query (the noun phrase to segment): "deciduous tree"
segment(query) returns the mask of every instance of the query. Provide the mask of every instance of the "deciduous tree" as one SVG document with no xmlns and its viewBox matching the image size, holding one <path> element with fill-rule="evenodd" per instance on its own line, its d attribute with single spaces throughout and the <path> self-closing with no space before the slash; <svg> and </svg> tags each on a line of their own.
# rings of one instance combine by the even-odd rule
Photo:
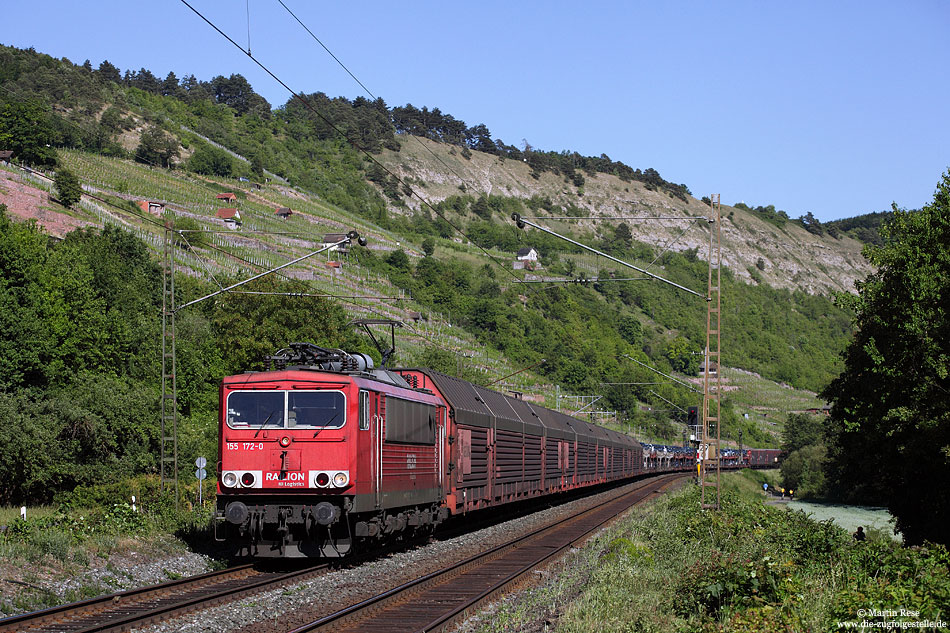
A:
<svg viewBox="0 0 950 633">
<path fill-rule="evenodd" d="M 163 167 L 170 167 L 172 159 L 179 157 L 179 145 L 177 140 L 166 134 L 159 126 L 152 125 L 142 133 L 139 145 L 136 150 L 135 157 L 137 161 Z"/>
<path fill-rule="evenodd" d="M 10 101 L 6 103 L 0 102 L 0 149 L 13 150 L 17 158 L 25 163 L 41 166 L 54 166 L 57 160 L 56 153 L 50 146 L 54 141 L 56 135 L 49 116 L 43 104 L 37 100 L 30 100 L 23 102 Z"/>
<path fill-rule="evenodd" d="M 682 337 L 678 337 L 668 344 L 665 355 L 669 361 L 672 368 L 677 371 L 690 375 L 696 375 L 699 370 L 699 359 L 698 350 L 696 346 L 686 339 Z"/>
<path fill-rule="evenodd" d="M 189 158 L 187 162 L 187 168 L 197 173 L 216 176 L 227 177 L 232 175 L 234 165 L 232 159 L 225 151 L 215 147 L 207 145 L 200 145 Z"/>
<path fill-rule="evenodd" d="M 70 171 L 64 168 L 57 170 L 54 183 L 57 191 L 58 198 L 64 206 L 70 207 L 80 201 L 82 192 L 81 186 L 78 177 Z"/>
<path fill-rule="evenodd" d="M 950 474 L 950 263 L 950 228 L 950 171 L 940 181 L 933 202 L 915 213 L 896 209 L 893 218 L 882 227 L 883 247 L 866 246 L 865 254 L 877 270 L 859 284 L 859 296 L 852 299 L 857 333 L 844 354 L 845 370 L 823 393 L 832 403 L 831 485 L 864 501 L 884 503 L 897 518 L 897 526 L 909 543 L 950 540 L 950 497 L 945 490 Z"/>
</svg>

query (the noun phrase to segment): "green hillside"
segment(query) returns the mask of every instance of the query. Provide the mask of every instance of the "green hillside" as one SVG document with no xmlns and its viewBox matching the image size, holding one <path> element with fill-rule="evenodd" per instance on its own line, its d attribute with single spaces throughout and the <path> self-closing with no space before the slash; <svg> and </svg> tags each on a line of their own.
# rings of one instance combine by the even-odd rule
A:
<svg viewBox="0 0 950 633">
<path fill-rule="evenodd" d="M 164 221 L 181 230 L 174 250 L 180 304 L 318 249 L 325 234 L 355 230 L 369 239 L 367 248 L 354 246 L 339 266 L 327 266 L 327 254 L 316 255 L 246 288 L 260 294 L 227 294 L 183 311 L 179 323 L 183 454 L 211 454 L 214 437 L 216 384 L 222 375 L 260 366 L 264 355 L 295 339 L 377 353 L 346 322 L 357 317 L 392 318 L 406 323 L 399 333 L 397 363 L 428 365 L 486 385 L 523 367 L 536 366 L 497 385 L 570 412 L 583 406 L 577 396 L 600 396 L 598 419 L 651 440 L 680 441 L 685 408 L 701 397 L 631 361 L 625 355 L 695 384 L 705 337 L 705 302 L 657 281 L 620 281 L 632 272 L 548 235 L 516 229 L 509 214 L 584 218 L 592 201 L 609 189 L 617 196 L 639 196 L 641 208 L 701 219 L 706 205 L 650 169 L 634 169 L 615 161 L 511 147 L 492 140 L 486 126 L 469 126 L 437 111 L 390 108 L 381 100 L 309 97 L 319 116 L 293 102 L 273 110 L 238 74 L 202 82 L 194 77 L 157 79 L 144 69 L 123 75 L 109 63 L 77 65 L 33 52 L 0 46 L 0 148 L 14 148 L 19 162 L 42 168 L 36 173 L 3 167 L 0 194 L 11 196 L 18 186 L 58 194 L 50 181 L 55 170 L 75 173 L 88 194 L 68 209 L 53 202 L 5 212 L 1 266 L 5 340 L 35 342 L 0 348 L 3 415 L 16 417 L 57 447 L 32 465 L 37 446 L 5 444 L 0 449 L 9 473 L 30 471 L 32 478 L 2 492 L 5 501 L 50 497 L 58 491 L 112 477 L 155 471 L 161 286 L 158 262 L 165 238 Z M 750 445 L 774 445 L 787 412 L 821 406 L 814 395 L 840 371 L 838 356 L 850 337 L 850 315 L 825 294 L 804 291 L 793 280 L 773 285 L 790 268 L 771 250 L 746 266 L 736 257 L 723 273 L 723 364 L 727 390 L 722 434 Z M 688 241 L 664 250 L 634 226 L 552 219 L 555 230 L 701 293 L 706 284 L 705 252 Z M 446 186 L 445 162 L 455 160 L 460 169 L 485 162 L 509 167 L 510 186 L 485 190 L 470 178 Z M 755 242 L 764 222 L 751 211 L 727 210 L 728 239 Z M 814 272 L 842 289 L 859 244 L 841 239 L 840 269 Z M 541 270 L 514 270 L 514 253 L 525 245 L 541 251 Z M 774 228 L 785 242 L 817 238 L 791 220 Z M 225 205 L 240 210 L 242 226 L 232 231 L 215 214 Z M 421 154 L 415 136 L 438 149 L 438 157 L 407 172 Z M 14 216 L 85 230 L 58 232 L 14 222 Z M 709 241 L 704 219 L 683 240 Z M 161 202 L 164 215 L 148 215 L 135 202 Z M 575 283 L 524 283 L 531 274 Z M 828 251 L 840 242 L 826 236 L 810 243 Z M 124 415 L 143 420 L 134 430 L 124 429 Z M 214 196 L 233 191 L 237 200 L 225 203 Z M 106 407 L 106 394 L 118 394 L 116 407 Z M 293 210 L 286 220 L 275 215 L 280 206 Z"/>
</svg>

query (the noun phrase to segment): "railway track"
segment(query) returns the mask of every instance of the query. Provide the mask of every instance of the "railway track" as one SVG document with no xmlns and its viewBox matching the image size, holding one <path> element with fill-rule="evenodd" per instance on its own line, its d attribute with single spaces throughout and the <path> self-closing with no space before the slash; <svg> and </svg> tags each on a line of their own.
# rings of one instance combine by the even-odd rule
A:
<svg viewBox="0 0 950 633">
<path fill-rule="evenodd" d="M 327 565 L 314 566 L 289 572 L 275 572 L 259 571 L 252 563 L 200 575 L 68 604 L 0 620 L 0 633 L 12 632 L 23 633 L 102 633 L 132 630 L 195 610 L 238 598 L 260 591 L 303 580 L 323 572 Z"/>
<path fill-rule="evenodd" d="M 645 480 L 635 489 L 605 502 L 436 572 L 429 574 L 369 599 L 295 629 L 294 633 L 331 630 L 335 633 L 350 631 L 429 631 L 441 629 L 460 620 L 484 603 L 530 579 L 532 570 L 562 553 L 626 509 L 660 492 L 683 474 Z M 193 611 L 236 600 L 248 595 L 305 580 L 325 572 L 328 565 L 313 566 L 290 572 L 262 571 L 251 563 L 205 574 L 99 597 L 0 620 L 0 633 L 107 633 L 133 630 Z M 258 623 L 254 626 L 257 631 L 276 630 L 277 623 Z"/>
<path fill-rule="evenodd" d="M 644 485 L 597 506 L 443 569 L 412 581 L 295 629 L 290 633 L 311 633 L 319 631 L 332 631 L 336 633 L 364 633 L 377 631 L 385 633 L 435 632 L 456 624 L 484 604 L 530 580 L 532 570 L 547 563 L 587 537 L 628 508 L 661 492 L 675 481 L 688 475 L 674 474 L 647 481 Z"/>
</svg>

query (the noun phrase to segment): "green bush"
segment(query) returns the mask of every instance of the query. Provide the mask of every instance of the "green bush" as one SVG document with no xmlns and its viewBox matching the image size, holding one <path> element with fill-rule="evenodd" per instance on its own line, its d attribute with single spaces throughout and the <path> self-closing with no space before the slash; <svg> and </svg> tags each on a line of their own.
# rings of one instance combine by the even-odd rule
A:
<svg viewBox="0 0 950 633">
<path fill-rule="evenodd" d="M 208 145 L 202 143 L 189 158 L 187 162 L 187 168 L 191 171 L 201 174 L 212 176 L 228 177 L 232 176 L 234 169 L 234 160 L 224 150 Z"/>
<path fill-rule="evenodd" d="M 828 621 L 853 619 L 858 610 L 872 608 L 883 610 L 897 606 L 918 611 L 932 619 L 939 615 L 946 620 L 950 607 L 950 553 L 945 546 L 932 544 L 922 547 L 904 548 L 888 539 L 864 542 L 848 550 L 848 585 L 835 598 Z"/>
<path fill-rule="evenodd" d="M 57 169 L 55 180 L 55 185 L 60 202 L 66 207 L 70 207 L 80 201 L 82 192 L 81 186 L 78 177 L 70 171 L 64 168 Z"/>
<path fill-rule="evenodd" d="M 782 595 L 782 565 L 767 554 L 755 559 L 740 557 L 714 550 L 711 555 L 702 557 L 681 577 L 680 582 L 675 588 L 675 603 L 679 614 L 687 616 L 699 609 L 710 615 L 717 615 L 725 608 L 735 609 L 778 600 Z"/>
</svg>

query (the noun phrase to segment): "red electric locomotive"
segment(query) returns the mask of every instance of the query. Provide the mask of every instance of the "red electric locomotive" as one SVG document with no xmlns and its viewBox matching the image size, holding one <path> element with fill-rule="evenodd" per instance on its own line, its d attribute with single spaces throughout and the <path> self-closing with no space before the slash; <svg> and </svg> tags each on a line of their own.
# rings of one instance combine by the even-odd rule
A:
<svg viewBox="0 0 950 633">
<path fill-rule="evenodd" d="M 271 358 L 281 367 L 274 371 L 246 373 L 225 378 L 221 387 L 220 458 L 216 538 L 238 544 L 240 553 L 261 556 L 311 556 L 338 557 L 349 553 L 356 539 L 433 525 L 447 515 L 444 505 L 444 447 L 446 407 L 441 399 L 412 387 L 399 375 L 386 369 L 374 369 L 369 356 L 324 349 L 308 344 L 295 344 Z"/>
</svg>

